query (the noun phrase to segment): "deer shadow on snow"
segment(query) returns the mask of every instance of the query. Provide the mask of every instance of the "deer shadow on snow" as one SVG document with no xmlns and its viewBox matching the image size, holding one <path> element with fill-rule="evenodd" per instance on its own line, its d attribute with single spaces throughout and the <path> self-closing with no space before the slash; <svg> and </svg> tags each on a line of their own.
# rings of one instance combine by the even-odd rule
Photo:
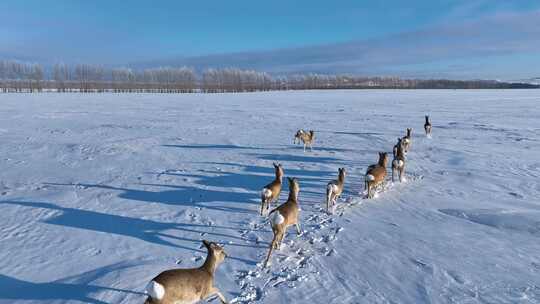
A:
<svg viewBox="0 0 540 304">
<path fill-rule="evenodd" d="M 143 293 L 123 289 L 100 286 L 91 284 L 94 281 L 110 273 L 133 266 L 126 263 L 119 263 L 100 268 L 74 276 L 53 281 L 36 283 L 19 279 L 2 274 L 0 274 L 0 300 L 22 300 L 49 301 L 53 300 L 78 301 L 83 303 L 102 304 L 107 304 L 105 302 L 92 297 L 89 295 L 104 292 L 116 292 L 126 294 L 143 295 Z"/>
<path fill-rule="evenodd" d="M 264 167 L 244 165 L 229 163 L 209 163 L 215 165 L 219 165 L 232 166 L 238 168 L 242 168 L 243 172 L 230 172 L 222 170 L 205 170 L 203 174 L 194 174 L 167 172 L 158 174 L 163 175 L 193 178 L 196 179 L 195 184 L 207 187 L 241 188 L 251 192 L 251 203 L 256 204 L 260 204 L 260 192 L 263 187 L 275 178 L 274 168 L 268 167 Z M 288 176 L 292 176 L 300 178 L 303 185 L 315 185 L 318 180 L 323 176 L 330 176 L 334 172 L 320 171 L 315 171 L 286 168 L 284 173 Z M 214 176 L 208 176 L 204 174 L 217 174 Z M 165 185 L 156 185 L 160 187 Z M 152 185 L 157 186 L 154 184 L 145 184 Z M 226 192 L 229 193 L 236 193 L 234 192 Z"/>
<path fill-rule="evenodd" d="M 233 150 L 239 149 L 242 150 L 261 150 L 264 148 L 254 147 L 242 146 L 231 144 L 193 144 L 189 145 L 171 144 L 166 144 L 161 146 L 170 148 L 191 149 L 204 149 L 202 150 L 211 149 Z"/>
<path fill-rule="evenodd" d="M 138 184 L 141 186 L 148 186 L 170 189 L 160 191 L 135 189 L 135 188 L 119 187 L 101 184 L 93 184 L 79 183 L 75 184 L 47 183 L 47 185 L 60 186 L 80 186 L 88 188 L 96 188 L 116 191 L 120 191 L 119 197 L 127 200 L 159 203 L 169 205 L 192 207 L 196 207 L 224 212 L 243 213 L 252 213 L 256 211 L 246 208 L 231 206 L 231 203 L 251 204 L 251 200 L 257 197 L 256 195 L 244 192 L 237 192 L 205 189 L 191 186 L 180 186 L 165 184 Z"/>
<path fill-rule="evenodd" d="M 34 208 L 40 208 L 61 211 L 59 215 L 43 220 L 42 222 L 53 225 L 75 228 L 130 237 L 158 245 L 171 246 L 171 247 L 183 249 L 190 252 L 206 253 L 199 247 L 202 234 L 206 234 L 221 240 L 226 239 L 240 241 L 245 241 L 245 239 L 234 235 L 221 232 L 212 231 L 207 228 L 213 228 L 221 230 L 234 230 L 245 229 L 245 227 L 236 227 L 212 226 L 196 223 L 192 224 L 188 223 L 167 223 L 144 219 L 135 218 L 92 211 L 59 206 L 51 203 L 43 202 L 7 201 L 1 201 L 0 205 L 15 205 Z M 227 246 L 231 246 L 255 248 L 267 248 L 263 246 L 238 244 L 239 242 L 227 243 Z M 197 238 L 189 238 L 182 236 L 175 235 L 174 231 L 195 234 Z M 249 264 L 256 262 L 234 257 L 230 258 Z M 173 241 L 181 241 L 182 244 L 191 243 L 198 247 L 189 247 Z"/>
</svg>

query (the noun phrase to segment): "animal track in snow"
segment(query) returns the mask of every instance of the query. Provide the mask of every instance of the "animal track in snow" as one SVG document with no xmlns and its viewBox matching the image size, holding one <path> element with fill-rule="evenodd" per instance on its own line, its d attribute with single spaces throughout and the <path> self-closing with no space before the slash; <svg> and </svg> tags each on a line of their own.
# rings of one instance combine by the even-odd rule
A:
<svg viewBox="0 0 540 304">
<path fill-rule="evenodd" d="M 304 217 L 300 223 L 302 232 L 298 237 L 293 227 L 289 228 L 280 250 L 274 251 L 268 268 L 262 268 L 262 262 L 266 255 L 268 248 L 259 252 L 258 257 L 261 262 L 257 264 L 257 268 L 250 270 L 239 270 L 236 274 L 236 282 L 240 289 L 240 295 L 233 299 L 230 303 L 256 303 L 263 300 L 268 290 L 272 288 L 295 288 L 302 283 L 316 278 L 319 272 L 311 262 L 314 257 L 330 257 L 336 255 L 337 251 L 332 244 L 344 228 L 339 225 L 342 216 L 349 209 L 364 202 L 365 198 L 350 197 L 344 200 L 340 199 L 337 203 L 333 214 L 328 214 L 321 204 L 312 205 L 311 210 L 303 211 Z M 240 235 L 244 238 L 247 243 L 260 243 L 267 239 L 270 241 L 268 234 L 269 230 L 268 219 L 260 217 L 247 223 L 248 229 L 239 230 Z M 379 192 L 387 192 L 397 185 L 388 181 L 380 187 Z M 422 175 L 408 173 L 407 183 L 422 179 Z M 427 272 L 433 271 L 430 266 L 415 260 L 415 264 Z"/>
<path fill-rule="evenodd" d="M 230 303 L 254 303 L 262 300 L 269 289 L 274 288 L 294 288 L 306 281 L 312 280 L 319 273 L 310 261 L 317 256 L 332 256 L 337 253 L 331 245 L 343 229 L 338 225 L 335 217 L 325 213 L 322 207 L 318 206 L 310 211 L 301 223 L 302 233 L 298 237 L 292 226 L 289 230 L 279 251 L 274 251 L 269 268 L 262 268 L 262 259 L 268 254 L 266 250 L 260 252 L 258 256 L 261 260 L 256 269 L 248 270 L 239 270 L 236 274 L 236 282 L 241 290 L 240 295 L 233 299 Z M 268 231 L 263 237 L 259 234 L 269 226 L 267 218 L 260 218 L 249 223 L 250 229 L 240 231 L 246 242 L 257 243 L 262 239 L 268 238 Z M 346 204 L 342 209 L 352 206 L 352 204 Z"/>
</svg>

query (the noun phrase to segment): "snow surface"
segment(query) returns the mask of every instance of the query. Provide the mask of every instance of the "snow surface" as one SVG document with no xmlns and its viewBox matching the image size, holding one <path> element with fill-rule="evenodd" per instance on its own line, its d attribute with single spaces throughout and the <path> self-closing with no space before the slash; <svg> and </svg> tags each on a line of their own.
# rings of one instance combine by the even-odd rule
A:
<svg viewBox="0 0 540 304">
<path fill-rule="evenodd" d="M 232 303 L 540 303 L 540 90 L 490 90 L 356 91 L 352 90 L 234 94 L 179 95 L 127 94 L 0 94 L 0 303 L 143 303 L 143 289 L 154 276 L 167 268 L 200 266 L 206 254 L 201 238 L 221 242 L 230 256 L 216 272 L 216 285 Z M 261 188 L 273 179 L 272 161 L 283 163 L 286 176 L 299 177 L 302 236 L 291 227 L 280 251 L 274 251 L 269 269 L 260 269 L 273 234 L 266 218 L 259 216 Z M 374 200 L 363 199 L 363 175 L 367 166 L 376 162 L 379 150 L 390 152 L 398 136 L 404 136 L 406 127 L 413 127 L 413 140 L 406 166 L 407 182 L 390 184 Z M 324 199 L 327 182 L 336 178 L 339 166 L 348 169 L 345 189 L 334 216 L 325 213 Z M 301 145 L 292 145 L 296 129 L 316 129 L 315 151 L 303 153 Z M 423 133 L 424 114 L 432 117 L 433 139 L 427 139 Z M 288 192 L 286 185 L 279 202 L 285 202 Z"/>
</svg>

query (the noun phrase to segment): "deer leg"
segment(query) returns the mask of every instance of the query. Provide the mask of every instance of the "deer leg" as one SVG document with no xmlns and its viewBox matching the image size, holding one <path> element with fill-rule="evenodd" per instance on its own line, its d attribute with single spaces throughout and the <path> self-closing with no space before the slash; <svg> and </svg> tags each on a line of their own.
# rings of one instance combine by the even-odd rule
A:
<svg viewBox="0 0 540 304">
<path fill-rule="evenodd" d="M 365 178 L 364 183 L 365 189 L 367 192 L 368 188 L 368 182 Z"/>
<path fill-rule="evenodd" d="M 327 192 L 326 201 L 327 210 L 329 213 L 331 198 L 331 193 L 327 188 Z"/>
<path fill-rule="evenodd" d="M 392 182 L 394 182 L 395 178 L 394 177 L 395 173 L 395 169 L 396 168 L 392 167 Z"/>
<path fill-rule="evenodd" d="M 265 202 L 266 201 L 262 200 L 260 213 L 261 217 L 263 215 L 263 211 L 265 206 Z"/>
<path fill-rule="evenodd" d="M 272 249 L 277 249 L 279 240 L 279 231 L 277 229 L 273 228 L 272 229 L 274 235 L 273 239 L 271 243 L 271 246 L 274 248 Z"/>
<path fill-rule="evenodd" d="M 296 226 L 297 234 L 298 235 L 302 234 L 301 233 L 300 225 L 297 223 L 294 225 Z"/>
<path fill-rule="evenodd" d="M 285 235 L 285 231 L 283 231 L 281 232 L 280 233 L 279 237 L 278 248 L 276 249 L 280 250 L 281 248 L 282 243 Z"/>
<path fill-rule="evenodd" d="M 222 304 L 228 304 L 227 300 L 226 299 L 217 288 L 213 287 L 212 290 L 211 294 L 214 295 L 216 295 L 220 300 Z"/>
<path fill-rule="evenodd" d="M 264 263 L 264 268 L 266 268 L 271 255 L 272 251 L 274 248 L 277 241 L 277 235 L 275 231 L 274 232 L 274 236 L 272 241 L 270 245 L 269 251 L 267 255 L 266 259 Z"/>
</svg>

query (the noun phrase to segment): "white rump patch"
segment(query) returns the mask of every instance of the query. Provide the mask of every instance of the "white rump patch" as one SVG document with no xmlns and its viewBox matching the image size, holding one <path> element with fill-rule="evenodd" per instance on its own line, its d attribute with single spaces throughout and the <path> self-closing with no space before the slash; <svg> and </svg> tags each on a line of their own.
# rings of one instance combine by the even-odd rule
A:
<svg viewBox="0 0 540 304">
<path fill-rule="evenodd" d="M 398 160 L 398 166 L 401 167 L 405 164 L 404 163 L 403 160 Z"/>
<path fill-rule="evenodd" d="M 146 293 L 153 299 L 159 300 L 163 299 L 164 295 L 165 295 L 165 291 L 164 287 L 160 284 L 152 280 L 149 283 L 146 287 Z"/>
<path fill-rule="evenodd" d="M 337 185 L 333 183 L 329 183 L 327 187 L 327 190 L 330 192 L 336 193 L 338 189 L 337 190 Z"/>
<path fill-rule="evenodd" d="M 375 177 L 373 175 L 369 174 L 367 175 L 366 176 L 366 180 L 371 182 L 372 181 L 376 180 L 375 179 Z"/>
<path fill-rule="evenodd" d="M 280 211 L 275 211 L 272 216 L 271 220 L 272 226 L 278 225 L 282 224 L 285 220 L 285 218 L 278 212 Z"/>
<path fill-rule="evenodd" d="M 393 162 L 393 166 L 399 168 L 403 166 L 404 164 L 405 163 L 401 160 L 394 160 Z"/>
<path fill-rule="evenodd" d="M 267 198 L 271 197 L 272 193 L 272 191 L 266 188 L 263 188 L 262 193 L 263 196 Z"/>
</svg>

